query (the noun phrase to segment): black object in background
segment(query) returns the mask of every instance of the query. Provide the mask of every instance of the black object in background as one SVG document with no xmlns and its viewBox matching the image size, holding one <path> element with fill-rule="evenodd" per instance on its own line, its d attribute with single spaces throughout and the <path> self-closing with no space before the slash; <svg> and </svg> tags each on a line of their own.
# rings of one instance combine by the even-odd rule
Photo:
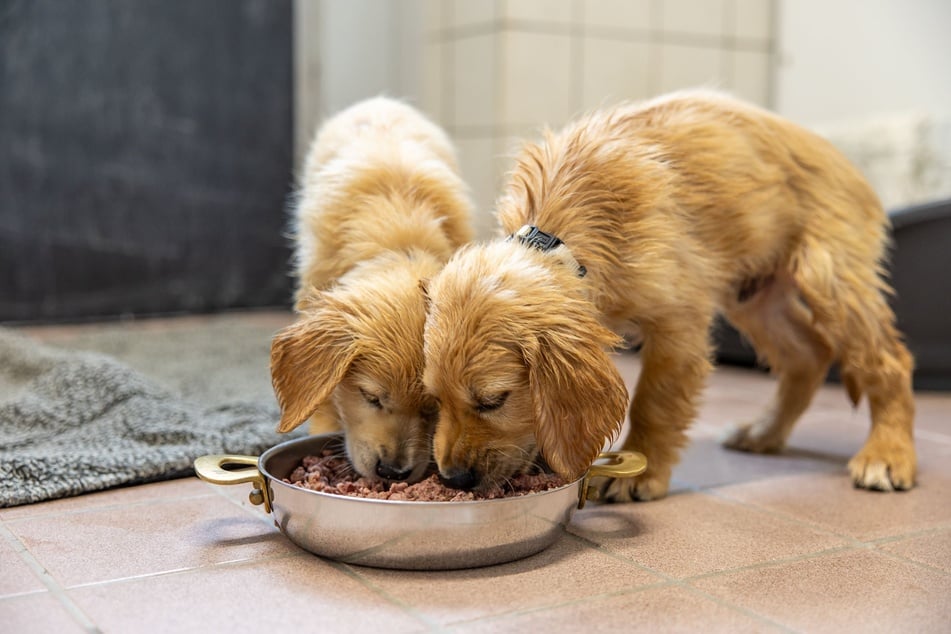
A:
<svg viewBox="0 0 951 634">
<path fill-rule="evenodd" d="M 289 304 L 288 247 L 284 209 L 292 181 L 292 9 L 290 0 L 214 0 L 171 2 L 164 0 L 6 0 L 0 4 L 0 321 L 53 321 L 95 317 L 191 312 Z"/>
</svg>

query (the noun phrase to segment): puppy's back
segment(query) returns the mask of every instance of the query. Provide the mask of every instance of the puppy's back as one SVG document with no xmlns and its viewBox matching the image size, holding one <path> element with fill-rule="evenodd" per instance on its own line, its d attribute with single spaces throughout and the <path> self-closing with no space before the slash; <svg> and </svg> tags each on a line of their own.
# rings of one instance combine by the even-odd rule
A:
<svg viewBox="0 0 951 634">
<path fill-rule="evenodd" d="M 469 217 L 472 211 L 467 189 L 460 176 L 453 146 L 445 132 L 421 113 L 405 103 L 385 97 L 376 97 L 357 103 L 327 120 L 319 129 L 305 161 L 293 213 L 295 225 L 298 295 L 307 287 L 325 288 L 358 263 L 387 250 L 417 248 L 430 251 L 444 259 L 456 248 L 472 239 Z"/>
<path fill-rule="evenodd" d="M 833 231 L 849 242 L 849 234 L 856 235 L 854 250 L 863 251 L 861 243 L 869 246 L 864 257 L 874 259 L 884 239 L 885 216 L 876 196 L 859 172 L 827 140 L 768 111 L 713 91 L 682 91 L 644 102 L 624 103 L 583 115 L 539 144 L 528 144 L 521 154 L 506 193 L 500 199 L 497 215 L 509 233 L 530 220 L 544 226 L 556 226 L 572 234 L 577 224 L 582 238 L 603 229 L 605 233 L 591 240 L 591 244 L 616 243 L 618 236 L 625 236 L 615 248 L 637 250 L 633 245 L 656 243 L 658 228 L 668 231 L 680 248 L 695 251 L 708 271 L 737 268 L 753 273 L 767 266 L 781 254 L 790 254 L 796 242 Z M 576 208 L 565 214 L 568 204 Z"/>
<path fill-rule="evenodd" d="M 411 106 L 401 101 L 381 96 L 364 100 L 336 114 L 323 123 L 316 133 L 304 165 L 303 180 L 331 161 L 345 148 L 380 143 L 382 139 L 394 142 L 408 142 L 425 148 L 441 161 L 454 170 L 458 170 L 455 153 L 450 140 L 443 130 Z"/>
</svg>

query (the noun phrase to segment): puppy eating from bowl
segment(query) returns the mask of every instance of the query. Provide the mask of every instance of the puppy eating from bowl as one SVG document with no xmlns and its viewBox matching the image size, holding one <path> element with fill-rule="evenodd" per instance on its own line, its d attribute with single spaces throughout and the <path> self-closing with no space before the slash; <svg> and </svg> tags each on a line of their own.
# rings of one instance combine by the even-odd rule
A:
<svg viewBox="0 0 951 634">
<path fill-rule="evenodd" d="M 275 335 L 271 349 L 271 380 L 282 411 L 278 431 L 288 432 L 310 419 L 310 433 L 343 431 L 347 456 L 357 473 L 371 480 L 415 482 L 423 477 L 431 461 L 431 437 L 438 403 L 422 389 L 422 338 L 426 301 L 419 280 L 431 278 L 459 246 L 471 240 L 471 200 L 459 173 L 454 150 L 445 132 L 412 107 L 394 99 L 379 97 L 357 103 L 329 119 L 319 129 L 306 158 L 293 213 L 296 265 L 295 322 Z"/>
<path fill-rule="evenodd" d="M 871 433 L 848 467 L 855 486 L 888 491 L 913 487 L 916 470 L 913 430 L 912 358 L 902 342 L 886 298 L 890 291 L 885 275 L 887 219 L 873 191 L 853 166 L 826 141 L 775 115 L 716 92 L 684 92 L 596 111 L 522 148 L 496 210 L 506 238 L 462 248 L 428 284 L 429 310 L 425 331 L 426 389 L 441 402 L 433 456 L 444 479 L 462 488 L 481 488 L 521 470 L 540 454 L 556 472 L 571 479 L 587 468 L 605 443 L 617 436 L 627 407 L 631 426 L 622 448 L 644 453 L 649 467 L 641 476 L 603 482 L 603 498 L 618 501 L 663 498 L 712 363 L 711 324 L 718 313 L 726 317 L 752 344 L 777 378 L 776 396 L 757 419 L 738 425 L 724 443 L 730 448 L 755 452 L 779 451 L 833 364 L 838 364 L 846 392 L 855 405 L 864 395 L 870 403 Z M 640 342 L 641 369 L 629 407 L 625 385 L 608 353 L 623 341 Z"/>
</svg>

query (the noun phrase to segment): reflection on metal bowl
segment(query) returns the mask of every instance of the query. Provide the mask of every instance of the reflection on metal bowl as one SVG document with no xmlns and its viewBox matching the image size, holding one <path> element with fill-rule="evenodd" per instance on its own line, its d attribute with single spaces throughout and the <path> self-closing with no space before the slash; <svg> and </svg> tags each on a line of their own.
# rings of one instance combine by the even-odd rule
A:
<svg viewBox="0 0 951 634">
<path fill-rule="evenodd" d="M 342 440 L 337 433 L 297 439 L 275 446 L 257 458 L 249 456 L 204 456 L 194 461 L 198 477 L 215 484 L 252 483 L 251 501 L 273 514 L 276 526 L 294 543 L 314 554 L 344 562 L 375 567 L 426 570 L 471 568 L 516 560 L 542 551 L 557 540 L 570 520 L 574 509 L 583 505 L 588 493 L 589 476 L 630 477 L 644 471 L 647 463 L 642 455 L 630 452 L 601 454 L 606 464 L 594 464 L 584 477 L 556 489 L 519 496 L 475 501 L 449 502 L 398 501 L 349 497 L 308 490 L 282 481 L 299 465 L 303 456 L 314 455 Z M 227 470 L 224 465 L 245 465 L 241 470 Z"/>
</svg>

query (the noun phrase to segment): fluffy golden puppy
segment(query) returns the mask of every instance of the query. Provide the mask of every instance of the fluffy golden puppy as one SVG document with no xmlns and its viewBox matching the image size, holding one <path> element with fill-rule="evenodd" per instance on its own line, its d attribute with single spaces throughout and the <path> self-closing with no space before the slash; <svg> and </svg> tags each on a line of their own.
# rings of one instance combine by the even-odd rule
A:
<svg viewBox="0 0 951 634">
<path fill-rule="evenodd" d="M 916 470 L 913 430 L 912 359 L 895 328 L 884 271 L 887 219 L 876 196 L 858 172 L 827 141 L 770 113 L 713 92 L 688 92 L 597 111 L 522 149 L 496 212 L 508 239 L 461 249 L 428 286 L 430 306 L 425 333 L 426 387 L 442 404 L 434 440 L 434 455 L 443 476 L 461 487 L 478 487 L 523 469 L 539 452 L 556 471 L 572 478 L 585 471 L 606 441 L 618 433 L 627 402 L 625 387 L 607 351 L 623 339 L 640 342 L 642 366 L 629 412 L 631 429 L 622 447 L 645 453 L 649 467 L 641 476 L 604 483 L 604 495 L 614 501 L 663 497 L 712 361 L 711 324 L 718 311 L 743 333 L 779 379 L 775 398 L 758 419 L 738 427 L 725 442 L 728 447 L 761 453 L 780 449 L 834 362 L 854 404 L 866 394 L 873 422 L 867 442 L 848 465 L 859 487 L 886 490 L 912 488 Z"/>
<path fill-rule="evenodd" d="M 431 460 L 430 444 L 437 403 L 423 392 L 422 336 L 426 307 L 419 281 L 433 276 L 458 247 L 472 238 L 470 196 L 459 175 L 453 147 L 443 131 L 407 104 L 383 97 L 363 101 L 330 118 L 318 132 L 307 157 L 294 210 L 298 319 L 272 339 L 271 379 L 282 411 L 279 432 L 291 431 L 310 417 L 310 433 L 343 430 L 349 459 L 360 474 L 370 478 L 414 481 L 421 478 Z"/>
</svg>

